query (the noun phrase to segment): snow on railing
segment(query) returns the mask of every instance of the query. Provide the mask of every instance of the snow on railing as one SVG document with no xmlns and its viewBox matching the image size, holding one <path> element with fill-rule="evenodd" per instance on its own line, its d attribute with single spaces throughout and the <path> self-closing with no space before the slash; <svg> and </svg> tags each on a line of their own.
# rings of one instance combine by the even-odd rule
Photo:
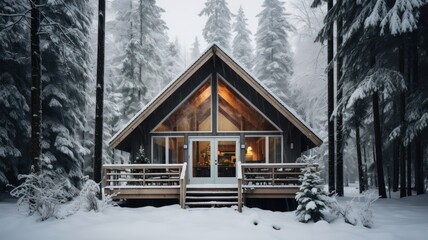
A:
<svg viewBox="0 0 428 240">
<path fill-rule="evenodd" d="M 242 172 L 242 168 L 241 163 L 239 160 L 236 165 L 236 173 L 238 184 L 238 211 L 241 212 L 242 212 L 242 208 L 243 202 L 242 204 L 243 199 L 242 194 L 242 178 L 243 180 Z"/>
<path fill-rule="evenodd" d="M 186 190 L 186 185 L 187 185 L 186 181 L 187 163 L 188 162 L 184 162 L 182 168 L 180 178 L 180 204 L 181 208 L 185 208 Z"/>
</svg>

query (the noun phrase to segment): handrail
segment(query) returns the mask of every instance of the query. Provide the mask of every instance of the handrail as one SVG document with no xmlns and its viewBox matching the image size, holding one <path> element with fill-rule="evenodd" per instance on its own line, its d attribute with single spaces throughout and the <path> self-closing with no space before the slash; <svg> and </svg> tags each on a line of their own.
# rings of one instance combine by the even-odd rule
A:
<svg viewBox="0 0 428 240">
<path fill-rule="evenodd" d="M 296 167 L 294 168 L 301 167 L 305 167 L 308 165 L 305 163 L 242 163 L 241 165 L 244 167 L 258 167 L 273 168 L 290 167 Z M 315 164 L 313 165 L 317 165 L 319 164 Z"/>
<path fill-rule="evenodd" d="M 119 186 L 136 186 L 140 187 L 156 185 L 160 185 L 164 186 L 168 185 L 177 186 L 177 188 L 180 183 L 180 177 L 182 174 L 181 170 L 182 170 L 184 164 L 103 164 L 103 177 L 104 187 Z"/>
<path fill-rule="evenodd" d="M 272 186 L 299 185 L 299 176 L 303 174 L 302 169 L 309 165 L 305 163 L 244 163 L 241 164 L 242 174 L 242 182 L 245 186 L 243 187 Z M 315 169 L 313 169 L 317 172 L 318 164 L 314 164 Z"/>
<path fill-rule="evenodd" d="M 180 181 L 181 180 L 185 179 L 186 176 L 187 162 L 186 162 L 182 164 L 182 169 L 180 177 Z"/>
<path fill-rule="evenodd" d="M 172 167 L 170 168 L 178 167 L 182 167 L 183 164 L 105 164 L 102 166 L 106 168 L 121 169 L 126 169 L 131 168 L 135 169 L 154 168 L 165 168 Z"/>
<path fill-rule="evenodd" d="M 187 166 L 187 162 L 183 163 L 183 164 L 180 176 L 180 204 L 181 208 L 185 208 L 186 190 L 186 176 Z"/>
<path fill-rule="evenodd" d="M 242 168 L 241 163 L 239 160 L 236 165 L 236 173 L 238 184 L 238 212 L 242 212 L 242 193 L 242 178 L 243 180 L 242 172 Z"/>
</svg>

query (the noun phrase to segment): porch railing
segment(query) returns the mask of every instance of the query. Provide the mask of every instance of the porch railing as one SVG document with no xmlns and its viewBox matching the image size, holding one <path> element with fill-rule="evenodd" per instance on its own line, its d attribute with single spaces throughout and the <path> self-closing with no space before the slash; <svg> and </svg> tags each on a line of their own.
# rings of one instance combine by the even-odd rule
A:
<svg viewBox="0 0 428 240">
<path fill-rule="evenodd" d="M 296 163 L 268 164 L 263 164 L 241 163 L 242 173 L 242 181 L 243 187 L 251 187 L 264 186 L 268 187 L 271 186 L 298 185 L 300 184 L 299 180 L 299 176 L 303 174 L 302 170 L 308 165 L 301 163 Z"/>
<path fill-rule="evenodd" d="M 238 212 L 242 212 L 243 199 L 242 194 L 242 182 L 243 178 L 242 173 L 242 166 L 240 161 L 238 161 L 236 165 L 236 173 L 238 185 L 237 191 L 238 189 Z"/>
<path fill-rule="evenodd" d="M 186 192 L 187 191 L 186 188 L 187 184 L 186 179 L 187 166 L 187 162 L 185 162 L 182 167 L 181 173 L 180 176 L 180 204 L 181 208 L 185 208 Z"/>
<path fill-rule="evenodd" d="M 104 187 L 127 186 L 137 187 L 154 186 L 180 186 L 180 177 L 183 170 L 183 164 L 105 164 L 103 167 L 104 178 L 103 179 Z"/>
</svg>

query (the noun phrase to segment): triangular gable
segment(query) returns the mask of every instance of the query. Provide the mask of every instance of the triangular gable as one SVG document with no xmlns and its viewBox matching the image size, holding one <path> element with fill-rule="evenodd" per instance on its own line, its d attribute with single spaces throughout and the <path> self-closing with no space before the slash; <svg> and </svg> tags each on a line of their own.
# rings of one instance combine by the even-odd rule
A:
<svg viewBox="0 0 428 240">
<path fill-rule="evenodd" d="M 321 145 L 322 141 L 309 126 L 305 124 L 303 120 L 299 118 L 294 111 L 280 100 L 259 81 L 251 75 L 234 60 L 223 50 L 217 45 L 213 44 L 208 50 L 204 52 L 200 58 L 178 78 L 170 83 L 161 93 L 150 102 L 139 112 L 116 134 L 112 138 L 109 143 L 110 146 L 114 148 L 117 146 L 152 113 L 174 92 L 202 66 L 214 55 L 222 60 L 246 82 L 277 109 L 280 113 L 298 129 L 316 146 Z"/>
<path fill-rule="evenodd" d="M 264 116 L 243 97 L 230 86 L 219 76 L 218 81 L 218 131 L 222 132 L 227 131 L 282 131 L 277 127 L 274 124 Z"/>
<path fill-rule="evenodd" d="M 184 131 L 188 132 L 193 131 L 211 131 L 212 128 L 211 123 L 211 108 L 212 104 L 211 91 L 211 87 L 209 79 L 208 79 L 192 94 L 186 99 L 157 126 L 155 128 L 152 132 L 177 132 Z"/>
</svg>

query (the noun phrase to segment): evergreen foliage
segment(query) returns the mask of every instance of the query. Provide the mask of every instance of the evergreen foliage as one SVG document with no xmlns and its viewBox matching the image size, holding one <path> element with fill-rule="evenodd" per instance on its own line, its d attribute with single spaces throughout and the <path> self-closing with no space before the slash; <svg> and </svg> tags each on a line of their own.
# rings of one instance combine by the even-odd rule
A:
<svg viewBox="0 0 428 240">
<path fill-rule="evenodd" d="M 231 26 L 231 18 L 233 14 L 230 11 L 225 0 L 206 0 L 204 9 L 200 12 L 199 16 L 206 16 L 208 17 L 207 21 L 203 30 L 203 36 L 207 43 L 210 44 L 214 43 L 218 44 L 226 50 L 230 50 Z"/>
<path fill-rule="evenodd" d="M 135 159 L 135 163 L 141 163 L 145 164 L 150 163 L 150 159 L 147 156 L 145 152 L 145 150 L 143 146 L 140 146 L 138 153 L 136 155 Z"/>
<path fill-rule="evenodd" d="M 23 23 L 29 12 L 24 4 L 18 4 L 12 0 L 5 0 L 0 2 L 1 13 L 5 15 L 0 16 L 0 119 L 0 191 L 6 183 L 15 184 L 18 172 L 28 172 L 29 168 L 25 160 L 29 156 L 30 124 L 30 111 L 29 107 L 30 91 L 30 82 L 28 78 L 30 74 L 29 27 Z"/>
<path fill-rule="evenodd" d="M 339 45 L 335 59 L 343 58 L 343 74 L 342 78 L 344 95 L 342 100 L 338 102 L 335 114 L 345 114 L 345 123 L 355 123 L 354 131 L 360 131 L 359 124 L 374 124 L 373 131 L 363 127 L 362 138 L 370 141 L 375 140 L 376 158 L 376 168 L 380 192 L 382 197 L 386 197 L 384 182 L 383 167 L 391 166 L 396 190 L 398 186 L 398 178 L 400 174 L 401 190 L 408 189 L 407 193 L 411 194 L 411 167 L 413 160 L 416 166 L 422 166 L 423 158 L 423 151 L 421 147 L 421 135 L 425 136 L 428 125 L 424 114 L 426 110 L 426 89 L 420 72 L 425 72 L 426 61 L 422 60 L 428 51 L 426 45 L 427 7 L 428 1 L 400 0 L 395 1 L 375 0 L 364 0 L 362 1 L 343 1 L 336 3 L 326 16 L 324 26 L 319 33 L 317 40 L 322 42 L 328 40 L 328 32 L 333 30 L 338 19 L 343 18 L 343 24 L 338 34 L 343 37 L 343 43 Z M 422 172 L 415 170 L 415 185 L 422 186 Z M 322 0 L 314 0 L 313 7 L 321 4 Z M 385 164 L 381 156 L 383 152 L 387 155 Z M 330 62 L 328 67 L 333 67 L 334 62 Z M 368 103 L 361 106 L 361 101 Z M 417 148 L 411 147 L 412 142 Z M 400 195 L 405 196 L 405 190 Z M 398 167 L 402 170 L 399 175 Z M 371 104 L 366 100 L 372 100 Z M 415 104 L 414 99 L 419 103 Z"/>
<path fill-rule="evenodd" d="M 170 71 L 163 71 L 166 66 L 165 59 L 169 58 L 166 50 L 169 43 L 166 33 L 167 28 L 165 23 L 161 18 L 161 14 L 165 11 L 156 5 L 155 0 L 132 0 L 125 6 L 119 8 L 120 11 L 113 23 L 113 32 L 117 32 L 120 36 L 114 40 L 119 47 L 123 49 L 124 55 L 120 57 L 123 78 L 121 82 L 116 84 L 122 91 L 124 109 L 123 113 L 126 119 L 129 119 L 154 97 L 171 79 L 171 75 Z M 114 6 L 123 5 L 123 1 L 118 0 L 113 2 Z"/>
<path fill-rule="evenodd" d="M 82 176 L 81 166 L 83 162 L 83 156 L 90 151 L 82 143 L 82 135 L 85 131 L 86 118 L 85 113 L 88 96 L 85 90 L 86 84 L 92 77 L 89 71 L 90 54 L 89 39 L 89 29 L 91 22 L 92 10 L 89 6 L 89 1 L 71 1 L 66 4 L 61 1 L 49 1 L 42 12 L 44 22 L 43 31 L 49 33 L 41 35 L 41 49 L 43 62 L 42 81 L 43 88 L 42 95 L 43 120 L 42 125 L 42 168 L 49 172 L 60 172 L 78 184 Z"/>
<path fill-rule="evenodd" d="M 192 43 L 191 54 L 191 61 L 193 61 L 197 59 L 200 55 L 201 54 L 200 49 L 199 42 L 197 37 L 195 37 L 195 40 L 193 44 Z"/>
<path fill-rule="evenodd" d="M 254 70 L 257 77 L 270 89 L 286 103 L 292 105 L 294 98 L 290 89 L 289 82 L 290 78 L 293 73 L 293 63 L 292 54 L 288 40 L 289 31 L 290 32 L 294 30 L 293 26 L 287 21 L 285 11 L 284 3 L 278 0 L 264 0 L 262 7 L 262 11 L 257 15 L 258 19 L 258 29 L 256 35 L 256 57 Z"/>
<path fill-rule="evenodd" d="M 181 56 L 181 49 L 177 38 L 175 41 L 168 44 L 167 49 L 166 55 L 166 59 L 162 60 L 164 61 L 165 69 L 165 77 L 164 82 L 161 86 L 165 86 L 171 81 L 175 80 L 178 76 L 184 69 L 184 65 L 183 60 Z"/>
<path fill-rule="evenodd" d="M 237 15 L 235 17 L 235 22 L 233 25 L 233 31 L 235 34 L 232 44 L 232 52 L 233 56 L 243 64 L 247 69 L 251 70 L 253 65 L 253 50 L 251 45 L 251 41 L 250 37 L 251 33 L 247 25 L 247 20 L 248 20 L 245 16 L 243 8 L 241 6 L 238 11 Z"/>
<path fill-rule="evenodd" d="M 324 215 L 322 212 L 326 207 L 326 198 L 328 197 L 327 192 L 323 189 L 324 187 L 323 183 L 320 177 L 318 172 L 313 171 L 313 166 L 309 165 L 304 169 L 304 173 L 299 179 L 302 184 L 300 188 L 300 192 L 297 193 L 295 198 L 298 204 L 296 215 L 300 222 L 307 222 L 312 221 L 316 222 L 324 219 Z"/>
</svg>

